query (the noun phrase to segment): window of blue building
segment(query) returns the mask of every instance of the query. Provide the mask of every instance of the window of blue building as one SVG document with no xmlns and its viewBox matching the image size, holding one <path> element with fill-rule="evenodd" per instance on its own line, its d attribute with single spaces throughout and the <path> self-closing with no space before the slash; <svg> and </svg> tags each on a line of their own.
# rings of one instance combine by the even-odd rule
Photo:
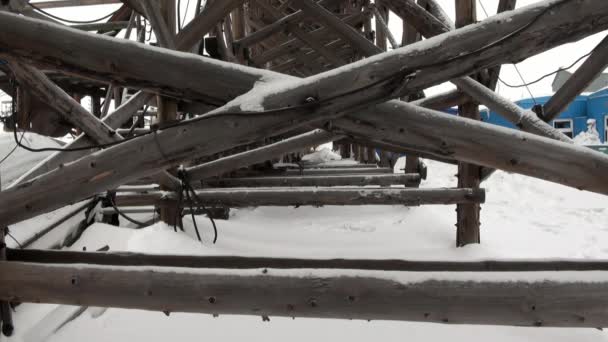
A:
<svg viewBox="0 0 608 342">
<path fill-rule="evenodd" d="M 0 115 L 3 116 L 10 116 L 12 113 L 12 101 L 2 101 L 0 104 Z"/>
<path fill-rule="evenodd" d="M 553 126 L 559 131 L 571 138 L 573 138 L 573 120 L 571 119 L 555 119 L 553 122 Z"/>
</svg>

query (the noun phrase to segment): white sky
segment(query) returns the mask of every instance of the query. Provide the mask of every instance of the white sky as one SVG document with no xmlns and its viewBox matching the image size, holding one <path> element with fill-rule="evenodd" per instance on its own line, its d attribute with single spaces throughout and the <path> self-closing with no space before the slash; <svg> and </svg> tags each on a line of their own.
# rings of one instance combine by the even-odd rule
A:
<svg viewBox="0 0 608 342">
<path fill-rule="evenodd" d="M 606 36 L 606 31 L 573 43 L 564 45 L 528 59 L 517 65 L 527 83 L 545 74 L 553 71 L 560 67 L 568 66 L 581 56 L 589 52 Z M 85 10 L 73 8 L 55 9 L 49 11 L 54 14 L 70 19 L 87 20 L 101 17 L 113 11 L 118 5 L 106 5 L 90 6 Z M 499 83 L 497 90 L 500 94 L 514 100 L 530 97 L 525 88 L 511 89 Z M 530 87 L 533 96 L 543 96 L 552 94 L 551 84 L 554 77 L 549 77 L 541 82 Z M 479 3 L 481 1 L 490 16 L 495 14 L 499 0 L 477 0 L 478 20 L 482 20 L 486 17 Z M 510 84 L 521 84 L 522 82 L 512 65 L 504 65 L 501 71 L 501 78 Z M 401 31 L 401 19 L 391 14 L 389 25 L 396 38 L 400 41 Z M 449 15 L 454 19 L 454 0 L 437 0 Z M 426 93 L 430 95 L 454 88 L 449 83 L 430 88 Z M 541 1 L 539 0 L 517 0 L 517 8 L 522 7 Z M 196 0 L 190 0 L 188 11 L 188 18 L 192 17 Z M 182 16 L 185 10 L 188 0 L 181 0 Z M 583 61 L 570 70 L 574 71 Z"/>
</svg>

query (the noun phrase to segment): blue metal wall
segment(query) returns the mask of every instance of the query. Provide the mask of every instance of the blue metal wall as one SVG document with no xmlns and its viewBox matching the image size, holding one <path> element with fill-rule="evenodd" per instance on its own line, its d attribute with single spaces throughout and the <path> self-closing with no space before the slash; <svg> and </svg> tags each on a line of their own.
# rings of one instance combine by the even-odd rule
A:
<svg viewBox="0 0 608 342">
<path fill-rule="evenodd" d="M 592 118 L 596 120 L 597 129 L 600 134 L 600 138 L 602 142 L 606 143 L 606 135 L 605 118 L 608 114 L 608 89 L 604 89 L 597 92 L 589 96 L 587 103 L 587 111 L 589 118 Z"/>
</svg>

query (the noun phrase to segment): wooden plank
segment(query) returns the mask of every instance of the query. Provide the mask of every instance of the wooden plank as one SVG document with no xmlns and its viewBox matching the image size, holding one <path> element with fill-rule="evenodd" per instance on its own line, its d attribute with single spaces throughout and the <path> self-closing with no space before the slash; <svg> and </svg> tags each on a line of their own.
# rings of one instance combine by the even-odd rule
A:
<svg viewBox="0 0 608 342">
<path fill-rule="evenodd" d="M 205 206 L 240 207 L 265 206 L 300 206 L 307 205 L 312 206 L 335 205 L 394 205 L 415 206 L 427 204 L 448 204 L 484 202 L 486 192 L 482 189 L 447 189 L 377 188 L 327 188 L 323 187 L 313 188 L 296 187 L 292 188 L 282 188 L 278 187 L 264 189 L 242 188 L 214 188 L 197 190 L 196 193 L 200 200 Z M 120 193 L 116 195 L 116 206 L 145 206 L 153 204 L 160 207 L 165 206 L 171 206 L 175 207 L 178 197 L 176 193 L 158 191 L 145 193 Z M 191 203 L 182 199 L 182 207 L 188 207 Z"/>
<path fill-rule="evenodd" d="M 47 265 L 34 263 L 0 262 L 0 273 L 12 275 L 0 284 L 0 298 L 28 302 L 128 308 L 169 312 L 199 312 L 213 314 L 237 314 L 269 316 L 397 320 L 448 323 L 559 327 L 602 327 L 608 324 L 605 313 L 608 302 L 607 286 L 604 280 L 595 278 L 590 273 L 582 274 L 584 280 L 574 280 L 549 271 L 544 278 L 529 278 L 528 274 L 514 274 L 496 279 L 471 281 L 457 274 L 436 279 L 431 275 L 413 279 L 405 274 L 386 274 L 371 272 L 333 271 L 329 273 L 311 269 L 304 275 L 275 270 L 226 271 L 180 270 L 161 268 L 108 267 L 93 265 Z"/>
<path fill-rule="evenodd" d="M 161 7 L 164 1 L 140 1 L 141 5 L 142 6 L 155 34 L 156 38 L 161 46 L 169 49 L 176 50 L 176 41 L 175 34 L 168 23 L 165 19 L 165 15 Z"/>
<path fill-rule="evenodd" d="M 121 30 L 127 28 L 129 21 L 116 21 L 114 22 L 108 22 L 88 24 L 77 24 L 69 26 L 75 29 L 86 31 L 98 31 L 105 32 L 117 30 Z"/>
<path fill-rule="evenodd" d="M 351 174 L 360 174 L 358 175 L 366 174 L 370 175 L 381 174 L 392 174 L 393 170 L 390 168 L 379 168 L 372 164 L 372 166 L 368 168 L 338 168 L 316 169 L 286 170 L 283 172 L 287 175 L 327 175 L 344 174 L 342 175 Z"/>
<path fill-rule="evenodd" d="M 231 178 L 207 179 L 203 181 L 204 187 L 276 187 L 280 186 L 287 187 L 323 187 L 346 186 L 366 186 L 371 185 L 382 186 L 399 185 L 412 186 L 417 185 L 420 181 L 420 174 L 390 174 L 368 175 L 358 175 L 341 175 L 305 176 L 273 177 L 253 177 Z"/>
</svg>

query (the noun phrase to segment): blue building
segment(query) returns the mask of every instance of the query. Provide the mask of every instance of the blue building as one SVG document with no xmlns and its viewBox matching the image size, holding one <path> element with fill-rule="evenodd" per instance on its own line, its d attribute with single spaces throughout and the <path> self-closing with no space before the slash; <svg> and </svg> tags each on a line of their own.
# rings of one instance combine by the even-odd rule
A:
<svg viewBox="0 0 608 342">
<path fill-rule="evenodd" d="M 559 117 L 549 123 L 571 138 L 582 132 L 587 130 L 587 123 L 588 119 L 595 119 L 597 129 L 599 133 L 600 139 L 603 143 L 608 142 L 608 104 L 608 88 L 606 88 L 591 94 L 578 96 Z M 486 110 L 481 112 L 482 121 L 506 127 L 515 128 L 515 126 L 497 113 Z M 526 109 L 531 109 L 535 104 L 544 105 L 550 98 L 550 96 L 536 98 L 535 100 L 527 99 L 516 101 L 519 106 Z"/>
</svg>

